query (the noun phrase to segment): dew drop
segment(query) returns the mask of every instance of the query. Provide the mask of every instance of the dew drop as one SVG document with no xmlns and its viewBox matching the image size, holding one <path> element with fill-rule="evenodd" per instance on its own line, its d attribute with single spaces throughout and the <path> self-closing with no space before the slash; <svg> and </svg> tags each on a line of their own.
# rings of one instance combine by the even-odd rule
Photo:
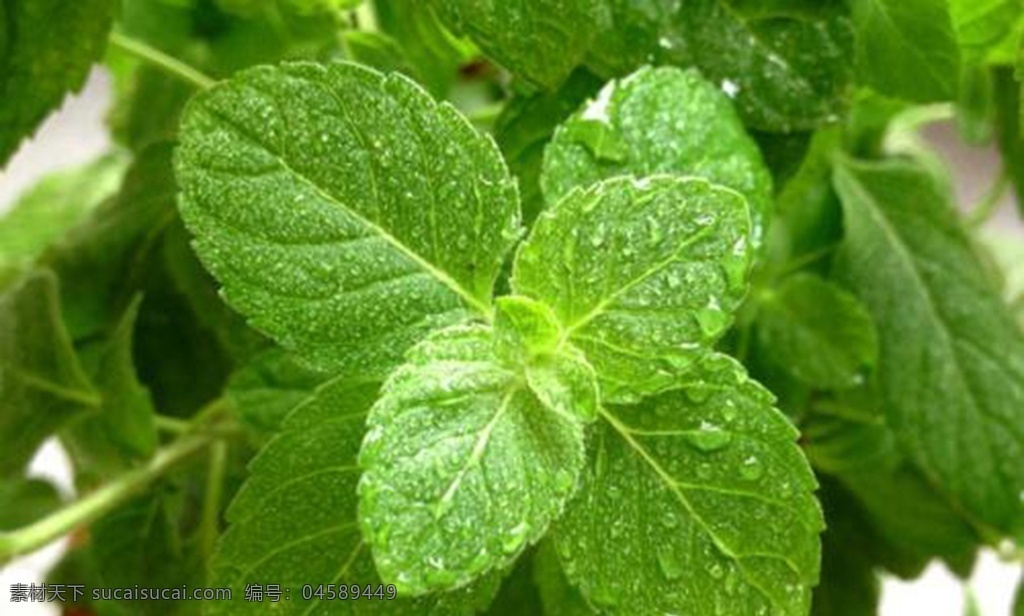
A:
<svg viewBox="0 0 1024 616">
<path fill-rule="evenodd" d="M 740 469 L 740 474 L 743 479 L 750 481 L 755 481 L 761 478 L 764 473 L 764 467 L 760 460 L 752 455 L 744 459 Z"/>
<path fill-rule="evenodd" d="M 719 427 L 707 422 L 703 422 L 698 430 L 688 433 L 687 437 L 690 443 L 698 449 L 704 452 L 708 453 L 720 450 L 729 445 L 732 439 L 731 433 L 723 430 Z"/>
<path fill-rule="evenodd" d="M 666 579 L 671 580 L 679 579 L 684 573 L 684 566 L 676 551 L 670 548 L 664 547 L 657 550 L 657 559 L 661 570 Z"/>
</svg>

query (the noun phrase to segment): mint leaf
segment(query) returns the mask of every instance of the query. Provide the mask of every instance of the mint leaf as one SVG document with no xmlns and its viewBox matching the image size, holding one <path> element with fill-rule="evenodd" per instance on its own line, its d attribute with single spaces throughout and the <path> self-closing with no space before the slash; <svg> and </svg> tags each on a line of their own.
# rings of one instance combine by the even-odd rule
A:
<svg viewBox="0 0 1024 616">
<path fill-rule="evenodd" d="M 669 67 L 654 69 L 646 67 L 619 81 L 612 81 L 592 100 L 558 129 L 546 149 L 541 184 L 548 205 L 555 204 L 574 188 L 588 186 L 600 180 L 622 175 L 641 177 L 662 173 L 699 176 L 737 191 L 746 197 L 750 205 L 755 242 L 760 244 L 771 213 L 772 199 L 772 181 L 757 146 L 745 131 L 727 96 L 693 70 L 685 71 Z"/>
<path fill-rule="evenodd" d="M 949 8 L 954 28 L 966 65 L 982 61 L 990 50 L 1011 33 L 1020 10 L 1017 0 L 949 0 Z"/>
<path fill-rule="evenodd" d="M 880 345 L 878 377 L 881 404 L 903 450 L 954 503 L 975 518 L 1001 532 L 1023 537 L 1024 529 L 1024 477 L 1018 472 L 1024 462 L 1024 336 L 985 274 L 945 194 L 926 171 L 907 161 L 863 162 L 844 160 L 836 167 L 835 182 L 844 207 L 846 233 L 841 272 L 844 280 L 870 309 L 879 328 Z"/>
<path fill-rule="evenodd" d="M 108 154 L 82 166 L 48 175 L 19 197 L 8 212 L 0 218 L 0 266 L 12 263 L 29 264 L 65 232 L 76 224 L 103 200 L 115 193 L 127 165 L 127 160 L 119 154 Z"/>
<path fill-rule="evenodd" d="M 517 296 L 506 296 L 498 299 L 496 303 L 495 332 L 495 348 L 499 357 L 510 364 L 526 363 L 542 355 L 555 352 L 562 341 L 563 333 L 557 317 L 549 306 L 527 297 Z"/>
<path fill-rule="evenodd" d="M 827 528 L 822 537 L 823 548 L 820 584 L 814 589 L 811 616 L 878 616 L 881 591 L 881 581 L 875 570 L 875 556 L 869 542 L 874 536 L 857 514 L 856 505 L 850 502 L 845 494 L 829 489 L 830 485 L 826 483 L 823 487 L 821 498 L 827 521 Z"/>
<path fill-rule="evenodd" d="M 312 397 L 298 407 L 286 418 L 281 431 L 250 464 L 251 475 L 236 496 L 226 515 L 230 525 L 221 540 L 212 563 L 212 580 L 216 585 L 232 588 L 236 597 L 242 597 L 246 583 L 280 584 L 283 589 L 290 589 L 291 600 L 276 604 L 282 614 L 330 613 L 361 615 L 407 614 L 470 615 L 486 606 L 497 589 L 498 578 L 492 575 L 463 590 L 416 599 L 401 598 L 393 601 L 303 601 L 302 585 L 372 584 L 375 590 L 382 582 L 375 570 L 369 547 L 364 544 L 357 517 L 356 487 L 360 476 L 356 458 L 364 433 L 365 412 L 376 396 L 377 385 L 334 379 L 321 386 Z M 265 604 L 235 600 L 207 602 L 204 606 L 207 616 L 264 614 Z"/>
<path fill-rule="evenodd" d="M 61 504 L 62 498 L 53 485 L 47 481 L 31 478 L 13 477 L 11 478 L 0 478 L 0 531 L 11 531 L 32 523 L 56 510 Z"/>
<path fill-rule="evenodd" d="M 558 90 L 530 94 L 518 93 L 506 103 L 494 126 L 494 135 L 511 170 L 518 179 L 523 211 L 524 223 L 529 227 L 545 206 L 540 184 L 545 149 L 556 128 L 567 118 L 590 96 L 596 93 L 604 82 L 583 68 L 570 75 L 566 82 Z"/>
<path fill-rule="evenodd" d="M 491 290 L 506 252 L 518 236 L 519 213 L 515 187 L 492 141 L 476 133 L 449 105 L 437 103 L 404 77 L 385 75 L 349 64 L 295 64 L 247 70 L 195 98 L 185 112 L 177 161 L 182 217 L 196 237 L 196 251 L 224 288 L 225 298 L 255 325 L 301 356 L 333 371 L 382 376 L 399 361 L 402 352 L 429 331 L 464 318 L 470 311 L 489 312 Z"/>
<path fill-rule="evenodd" d="M 844 107 L 845 91 L 850 80 L 853 36 L 846 8 L 839 2 L 776 6 L 730 0 L 694 0 L 683 4 L 661 0 L 641 6 L 626 2 L 606 2 L 612 14 L 607 27 L 595 40 L 590 63 L 606 75 L 625 74 L 654 59 L 657 64 L 698 67 L 703 75 L 734 95 L 738 110 L 748 126 L 777 133 L 811 129 L 834 118 Z"/>
<path fill-rule="evenodd" d="M 41 262 L 55 271 L 61 278 L 61 299 L 65 320 L 71 336 L 77 341 L 104 335 L 121 317 L 141 288 L 149 271 L 146 266 L 157 252 L 161 235 L 175 219 L 174 201 L 177 190 L 171 174 L 171 147 L 167 144 L 160 144 L 146 149 L 137 156 L 127 171 L 117 195 L 102 204 L 41 257 Z"/>
<path fill-rule="evenodd" d="M 72 418 L 97 409 L 101 402 L 82 370 L 61 319 L 56 277 L 49 271 L 39 270 L 31 273 L 0 295 L 0 442 L 4 443 L 0 457 L 0 476 L 16 474 L 23 469 L 44 439 L 52 434 Z"/>
<path fill-rule="evenodd" d="M 579 493 L 555 528 L 555 540 L 568 577 L 596 607 L 609 614 L 711 614 L 720 608 L 736 614 L 807 614 L 811 587 L 817 582 L 820 551 L 818 535 L 824 526 L 813 492 L 817 484 L 796 443 L 797 431 L 772 405 L 771 394 L 747 378 L 741 365 L 724 356 L 709 357 L 682 390 L 667 392 L 635 406 L 608 408 L 592 438 L 592 452 Z"/>
<path fill-rule="evenodd" d="M 558 517 L 573 490 L 584 460 L 583 423 L 560 407 L 546 408 L 542 402 L 547 396 L 534 394 L 518 373 L 496 360 L 492 331 L 481 326 L 456 326 L 437 333 L 409 351 L 407 362 L 388 379 L 366 422 L 369 428 L 360 456 L 360 466 L 365 470 L 359 486 L 361 523 L 381 577 L 405 594 L 419 595 L 429 591 L 462 587 L 484 573 L 509 566 L 524 549 L 544 535 L 550 522 Z"/>
<path fill-rule="evenodd" d="M 160 485 L 148 493 L 126 503 L 90 527 L 89 548 L 95 561 L 95 569 L 103 586 L 115 588 L 179 588 L 183 586 L 195 587 L 202 584 L 204 572 L 195 549 L 182 538 L 175 514 L 174 494 L 168 494 L 166 486 Z M 199 613 L 197 607 L 186 602 L 156 597 L 152 599 L 125 599 L 114 604 L 125 612 L 141 616 L 190 615 Z"/>
<path fill-rule="evenodd" d="M 289 412 L 312 395 L 319 386 L 330 378 L 301 364 L 294 357 L 277 347 L 264 352 L 233 373 L 227 385 L 226 391 L 241 422 L 261 435 L 271 435 L 276 432 Z"/>
<path fill-rule="evenodd" d="M 470 37 L 483 51 L 515 74 L 539 86 L 551 89 L 557 87 L 584 58 L 593 37 L 598 32 L 602 17 L 602 3 L 574 0 L 533 0 L 526 2 L 481 3 L 474 0 L 458 0 L 450 1 L 432 0 L 430 4 L 441 19 L 456 33 Z"/>
<path fill-rule="evenodd" d="M 0 166 L 5 165 L 23 139 L 33 133 L 46 116 L 60 105 L 67 93 L 81 89 L 92 63 L 103 53 L 114 10 L 114 3 L 110 0 L 85 0 L 69 4 L 60 0 L 34 0 L 30 2 L 8 3 L 0 13 L 0 31 L 4 36 L 0 38 L 3 54 L 0 58 L 0 150 Z"/>
<path fill-rule="evenodd" d="M 900 450 L 891 428 L 886 425 L 881 411 L 852 412 L 840 403 L 835 407 L 820 406 L 803 423 L 805 450 L 815 468 L 821 472 L 835 477 L 856 499 L 876 533 L 887 543 L 897 550 L 923 562 L 935 557 L 943 557 L 956 571 L 958 563 L 971 560 L 980 540 L 977 534 L 945 498 L 932 487 Z"/>
<path fill-rule="evenodd" d="M 852 4 L 854 20 L 857 31 L 857 65 L 860 80 L 885 95 L 918 102 L 944 101 L 954 99 L 960 75 L 960 55 L 951 20 L 949 3 L 930 0 L 854 0 Z"/>
<path fill-rule="evenodd" d="M 136 297 L 108 338 L 93 344 L 92 358 L 85 357 L 87 368 L 101 398 L 99 413 L 85 418 L 69 428 L 63 440 L 78 465 L 80 474 L 86 470 L 114 475 L 134 462 L 147 459 L 154 453 L 158 444 L 153 403 L 148 390 L 138 381 L 133 360 L 133 337 L 142 297 Z M 87 347 L 83 355 L 90 351 Z"/>
<path fill-rule="evenodd" d="M 429 3 L 416 0 L 376 0 L 374 4 L 377 20 L 381 30 L 397 43 L 408 62 L 411 75 L 435 96 L 444 96 L 456 82 L 460 65 L 469 60 L 476 54 L 475 47 L 467 41 L 455 37 L 443 26 Z"/>
<path fill-rule="evenodd" d="M 562 616 L 591 616 L 597 613 L 589 606 L 577 588 L 569 582 L 563 570 L 553 540 L 545 540 L 538 547 L 533 557 L 533 581 L 539 592 L 544 609 L 544 614 Z"/>
<path fill-rule="evenodd" d="M 646 179 L 615 178 L 570 193 L 543 214 L 516 255 L 511 286 L 515 293 L 531 297 L 552 307 L 569 340 L 583 352 L 600 377 L 604 402 L 630 400 L 676 385 L 676 375 L 699 357 L 729 328 L 732 313 L 746 292 L 746 278 L 751 259 L 749 215 L 745 200 L 735 192 L 702 180 L 659 176 Z"/>
<path fill-rule="evenodd" d="M 877 333 L 871 315 L 856 297 L 835 285 L 811 274 L 798 274 L 787 279 L 776 289 L 763 292 L 758 305 L 757 329 L 761 346 L 778 363 L 806 384 L 819 389 L 832 390 L 852 387 L 863 381 L 865 370 L 876 363 L 878 352 Z"/>
</svg>

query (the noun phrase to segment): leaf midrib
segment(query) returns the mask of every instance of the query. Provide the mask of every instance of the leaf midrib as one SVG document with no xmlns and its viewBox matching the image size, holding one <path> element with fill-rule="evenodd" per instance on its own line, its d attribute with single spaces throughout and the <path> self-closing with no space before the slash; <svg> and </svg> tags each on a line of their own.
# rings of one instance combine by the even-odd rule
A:
<svg viewBox="0 0 1024 616">
<path fill-rule="evenodd" d="M 695 510 L 689 500 L 678 487 L 678 482 L 647 452 L 646 448 L 632 437 L 630 428 L 609 412 L 602 408 L 600 414 L 635 452 L 647 463 L 669 491 L 674 494 L 692 518 L 711 539 L 716 547 L 726 556 L 735 562 L 738 570 L 751 587 L 761 593 L 770 604 L 774 604 L 772 595 L 747 573 L 742 557 L 733 552 L 717 535 L 706 521 Z M 777 559 L 783 562 L 800 577 L 803 577 L 798 567 L 785 555 L 765 553 L 767 554 L 755 554 L 758 556 Z"/>
<path fill-rule="evenodd" d="M 213 110 L 208 106 L 201 106 L 199 111 L 208 115 L 211 119 L 228 127 L 234 133 L 270 155 L 278 164 L 282 170 L 309 188 L 324 201 L 340 209 L 380 237 L 452 291 L 489 321 L 493 319 L 490 303 L 483 302 L 448 274 L 429 262 L 379 225 L 352 208 L 347 206 L 298 170 L 293 167 L 277 152 L 250 134 L 231 119 Z"/>
<path fill-rule="evenodd" d="M 894 252 L 904 263 L 905 269 L 911 276 L 913 283 L 926 301 L 927 313 L 931 318 L 933 325 L 939 332 L 939 341 L 952 359 L 955 375 L 968 399 L 973 412 L 978 415 L 988 416 L 976 398 L 973 387 L 969 383 L 960 362 L 960 358 L 950 330 L 943 316 L 939 312 L 931 290 L 923 279 L 910 250 L 902 241 L 898 233 L 892 226 L 872 196 L 862 186 L 854 175 L 837 165 L 836 172 L 856 194 L 864 204 L 863 208 L 885 235 Z M 944 489 L 940 492 L 960 511 L 967 511 L 957 496 Z M 945 483 L 937 480 L 932 469 L 921 469 L 933 485 L 940 486 Z M 987 450 L 994 452 L 988 430 L 981 430 L 988 443 Z M 927 447 L 927 459 L 932 460 L 931 447 Z M 974 523 L 979 523 L 969 516 Z"/>
</svg>

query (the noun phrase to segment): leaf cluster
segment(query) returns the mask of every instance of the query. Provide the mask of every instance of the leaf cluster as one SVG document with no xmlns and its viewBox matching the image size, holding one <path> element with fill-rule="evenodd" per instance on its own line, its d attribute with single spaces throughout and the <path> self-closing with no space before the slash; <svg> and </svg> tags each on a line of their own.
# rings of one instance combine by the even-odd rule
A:
<svg viewBox="0 0 1024 616">
<path fill-rule="evenodd" d="M 0 3 L 0 162 L 6 162 L 98 63 L 112 75 L 111 151 L 87 165 L 46 177 L 0 219 L 0 563 L 74 530 L 72 546 L 49 579 L 95 586 L 227 586 L 233 601 L 86 602 L 96 614 L 489 614 L 666 614 L 866 616 L 878 613 L 880 576 L 916 577 L 936 559 L 967 579 L 983 546 L 1020 562 L 1024 536 L 1024 293 L 1020 241 L 982 229 L 1006 192 L 1024 209 L 1024 11 L 1020 0 L 519 0 L 515 2 L 376 0 L 91 0 Z M 965 143 L 994 147 L 1003 162 L 990 195 L 971 212 L 957 206 L 949 171 L 920 135 L 935 118 L 951 120 Z M 69 454 L 79 498 L 72 503 L 26 469 L 43 442 L 55 436 Z M 397 598 L 328 599 L 308 588 L 391 588 Z M 271 605 L 242 598 L 251 585 L 279 585 L 287 597 Z"/>
</svg>

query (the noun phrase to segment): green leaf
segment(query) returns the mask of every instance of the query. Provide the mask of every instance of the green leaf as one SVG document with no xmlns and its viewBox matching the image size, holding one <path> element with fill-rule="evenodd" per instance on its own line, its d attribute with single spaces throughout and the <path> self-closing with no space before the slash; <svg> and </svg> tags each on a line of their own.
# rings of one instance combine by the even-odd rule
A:
<svg viewBox="0 0 1024 616">
<path fill-rule="evenodd" d="M 524 223 L 529 227 L 544 208 L 544 200 L 541 192 L 540 181 L 545 150 L 556 128 L 567 118 L 589 97 L 596 93 L 604 82 L 583 68 L 574 72 L 558 90 L 527 95 L 518 93 L 506 104 L 495 124 L 494 133 L 511 170 L 518 179 L 522 203 Z"/>
<path fill-rule="evenodd" d="M 735 97 L 736 105 L 746 125 L 775 133 L 812 129 L 835 118 L 841 112 L 852 71 L 853 36 L 846 8 L 840 2 L 802 3 L 799 8 L 726 0 L 694 0 L 683 3 L 661 0 L 640 5 L 622 0 L 605 0 L 612 15 L 607 28 L 596 39 L 590 62 L 605 75 L 626 74 L 654 59 L 657 64 L 698 67 L 702 74 Z"/>
<path fill-rule="evenodd" d="M 822 556 L 821 581 L 814 591 L 811 616 L 878 616 L 882 582 L 875 572 L 875 559 L 868 541 L 872 534 L 858 517 L 851 503 L 840 498 L 825 485 L 821 495 L 828 527 L 822 536 Z"/>
<path fill-rule="evenodd" d="M 917 102 L 934 102 L 954 99 L 960 74 L 960 56 L 947 2 L 931 0 L 854 0 L 852 5 L 857 34 L 857 63 L 860 80 L 882 94 Z"/>
<path fill-rule="evenodd" d="M 12 263 L 30 263 L 57 239 L 75 225 L 102 201 L 116 192 L 127 165 L 126 158 L 118 154 L 108 154 L 89 163 L 66 171 L 60 171 L 47 176 L 19 197 L 8 212 L 0 218 L 0 265 Z"/>
<path fill-rule="evenodd" d="M 817 484 L 796 443 L 797 431 L 772 405 L 772 395 L 748 378 L 740 364 L 722 355 L 709 357 L 684 388 L 651 398 L 637 406 L 608 408 L 593 436 L 592 451 L 580 491 L 555 529 L 555 539 L 567 576 L 603 614 L 710 614 L 714 613 L 806 615 L 809 608 L 811 588 L 817 583 L 820 549 L 818 536 L 824 525 L 813 491 Z"/>
<path fill-rule="evenodd" d="M 375 570 L 369 549 L 363 542 L 357 517 L 356 487 L 360 476 L 356 458 L 363 437 L 366 410 L 376 397 L 377 385 L 334 379 L 321 386 L 316 393 L 288 416 L 280 432 L 250 464 L 251 476 L 238 493 L 226 514 L 230 525 L 221 540 L 213 560 L 213 585 L 232 588 L 236 598 L 242 596 L 247 583 L 280 584 L 283 591 L 289 588 L 291 599 L 275 606 L 282 615 L 316 614 L 365 615 L 407 614 L 470 615 L 486 606 L 497 589 L 498 578 L 492 575 L 461 591 L 415 599 L 402 598 L 392 601 L 337 601 L 329 603 L 302 601 L 301 586 L 308 584 L 383 584 Z M 267 605 L 237 600 L 205 603 L 205 615 L 264 614 Z"/>
<path fill-rule="evenodd" d="M 69 427 L 63 440 L 78 465 L 78 472 L 92 471 L 114 475 L 133 463 L 151 457 L 158 444 L 153 403 L 149 391 L 138 381 L 133 358 L 133 338 L 142 297 L 136 297 L 108 338 L 92 344 L 94 357 L 88 358 L 89 346 L 83 350 L 88 372 L 101 398 L 99 413 L 86 417 Z"/>
<path fill-rule="evenodd" d="M 195 587 L 202 584 L 204 571 L 194 547 L 185 544 L 177 525 L 172 494 L 168 494 L 166 486 L 158 485 L 145 494 L 122 505 L 90 527 L 89 547 L 95 560 L 95 565 L 104 586 L 116 588 L 180 588 L 184 586 Z M 169 616 L 175 614 L 197 614 L 199 608 L 185 601 L 156 598 L 150 599 L 124 599 L 116 604 L 130 614 L 142 616 Z"/>
<path fill-rule="evenodd" d="M 289 412 L 312 395 L 319 385 L 327 381 L 328 377 L 301 364 L 291 355 L 278 348 L 272 348 L 261 354 L 232 374 L 226 390 L 240 421 L 262 435 L 270 435 L 276 432 Z"/>
<path fill-rule="evenodd" d="M 496 301 L 495 338 L 496 352 L 500 358 L 511 364 L 528 362 L 538 356 L 554 352 L 562 341 L 563 332 L 555 314 L 549 306 L 527 297 L 517 296 L 504 296 Z"/>
<path fill-rule="evenodd" d="M 402 352 L 431 330 L 462 319 L 472 310 L 488 314 L 493 284 L 506 253 L 518 236 L 519 211 L 515 186 L 492 140 L 480 135 L 447 104 L 438 104 L 403 76 L 388 76 L 349 64 L 320 65 L 299 63 L 247 70 L 195 98 L 186 109 L 177 161 L 182 217 L 196 237 L 196 251 L 224 288 L 225 298 L 255 325 L 307 360 L 335 371 L 381 377 L 399 361 Z"/>
<path fill-rule="evenodd" d="M 599 32 L 602 16 L 602 3 L 579 0 L 522 0 L 515 2 L 483 3 L 472 0 L 456 0 L 452 1 L 432 0 L 430 4 L 441 18 L 455 33 L 468 36 L 487 54 L 515 74 L 541 87 L 552 89 L 560 85 L 576 66 L 582 63 L 592 39 Z"/>
<path fill-rule="evenodd" d="M 803 430 L 807 455 L 817 470 L 835 477 L 858 501 L 875 532 L 887 543 L 900 552 L 923 562 L 939 556 L 953 565 L 972 559 L 980 540 L 977 534 L 952 506 L 901 453 L 891 428 L 887 426 L 880 412 L 852 412 L 840 405 L 827 408 L 823 404 L 804 421 Z"/>
<path fill-rule="evenodd" d="M 81 89 L 93 61 L 98 59 L 104 49 L 115 5 L 111 0 L 85 0 L 69 4 L 60 0 L 33 0 L 29 2 L 6 3 L 6 10 L 0 10 L 0 31 L 4 36 L 0 38 L 0 111 L 0 166 L 5 165 L 23 139 L 33 133 L 49 113 L 59 107 L 67 93 Z"/>
<path fill-rule="evenodd" d="M 496 358 L 492 332 L 483 326 L 456 326 L 435 334 L 408 352 L 407 363 L 390 376 L 366 421 L 369 428 L 360 456 L 360 519 L 381 577 L 405 594 L 419 595 L 432 590 L 460 588 L 488 571 L 508 567 L 527 546 L 539 540 L 562 511 L 584 462 L 583 430 L 576 414 L 542 404 L 550 395 L 533 393 L 513 366 L 502 365 Z"/>
<path fill-rule="evenodd" d="M 758 334 L 760 343 L 776 362 L 808 385 L 827 390 L 849 388 L 863 381 L 865 369 L 873 367 L 878 355 L 877 333 L 871 315 L 856 297 L 833 284 L 811 274 L 798 274 L 785 280 L 777 289 L 765 291 L 758 305 Z"/>
<path fill-rule="evenodd" d="M 597 613 L 591 608 L 577 588 L 568 581 L 557 554 L 553 540 L 545 540 L 538 547 L 533 557 L 533 572 L 534 584 L 538 588 L 544 609 L 544 614 L 552 616 L 592 616 Z"/>
<path fill-rule="evenodd" d="M 1020 9 L 1019 0 L 949 0 L 949 9 L 957 39 L 966 64 L 970 64 L 984 60 L 989 51 L 1009 35 L 1013 28 Z"/>
<path fill-rule="evenodd" d="M 61 504 L 62 498 L 53 485 L 47 481 L 29 478 L 14 477 L 12 478 L 0 478 L 0 531 L 11 531 L 32 523 L 57 510 Z"/>
<path fill-rule="evenodd" d="M 122 316 L 145 281 L 146 270 L 145 265 L 159 246 L 159 237 L 175 218 L 174 202 L 176 189 L 170 170 L 170 145 L 162 144 L 147 149 L 138 155 L 128 170 L 118 194 L 100 206 L 81 224 L 72 229 L 64 239 L 42 256 L 41 262 L 55 271 L 61 278 L 61 301 L 68 330 L 76 341 L 107 334 Z"/>
<path fill-rule="evenodd" d="M 655 69 L 646 67 L 619 81 L 610 82 L 598 95 L 558 129 L 546 149 L 541 184 L 547 204 L 555 204 L 573 189 L 588 186 L 600 180 L 620 175 L 643 177 L 660 173 L 698 176 L 742 193 L 750 205 L 755 242 L 760 245 L 772 208 L 772 180 L 755 143 L 745 131 L 727 96 L 692 70 L 686 71 L 670 67 Z"/>
<path fill-rule="evenodd" d="M 4 443 L 0 457 L 0 476 L 16 474 L 24 468 L 42 441 L 71 419 L 98 408 L 100 401 L 81 368 L 61 319 L 56 279 L 50 271 L 40 270 L 31 273 L 0 296 L 0 442 Z"/>
<path fill-rule="evenodd" d="M 441 97 L 448 93 L 457 78 L 460 65 L 473 57 L 476 48 L 466 41 L 455 37 L 443 26 L 429 3 L 418 0 L 377 0 L 373 2 L 380 30 L 390 36 L 400 47 L 410 66 L 410 74 L 434 95 Z"/>
<path fill-rule="evenodd" d="M 744 199 L 736 192 L 699 179 L 659 176 L 646 179 L 614 178 L 571 193 L 539 218 L 529 238 L 516 254 L 512 284 L 513 292 L 539 300 L 553 308 L 569 340 L 582 350 L 601 378 L 603 401 L 629 400 L 676 385 L 676 375 L 699 357 L 729 328 L 733 312 L 746 293 L 746 279 L 751 260 L 749 212 Z"/>
<path fill-rule="evenodd" d="M 843 203 L 847 235 L 841 268 L 843 278 L 872 312 L 879 330 L 880 350 L 878 377 L 882 406 L 902 448 L 936 486 L 975 519 L 1004 533 L 1024 536 L 1024 476 L 1018 471 L 1024 463 L 1024 336 L 986 276 L 946 195 L 925 170 L 905 161 L 869 163 L 846 160 L 836 166 L 835 184 Z"/>
</svg>

